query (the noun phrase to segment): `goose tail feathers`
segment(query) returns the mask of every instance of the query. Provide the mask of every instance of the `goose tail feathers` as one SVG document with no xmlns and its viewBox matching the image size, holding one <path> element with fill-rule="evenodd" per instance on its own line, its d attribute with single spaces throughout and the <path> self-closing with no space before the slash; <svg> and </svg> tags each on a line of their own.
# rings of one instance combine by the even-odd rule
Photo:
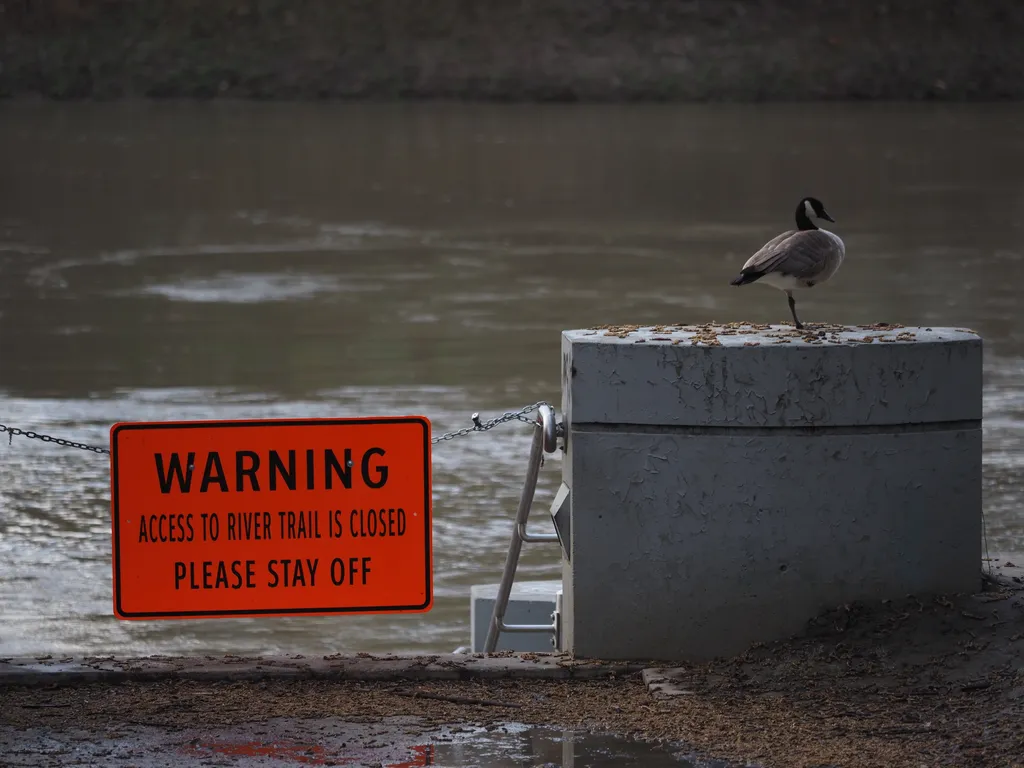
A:
<svg viewBox="0 0 1024 768">
<path fill-rule="evenodd" d="M 751 283 L 756 281 L 763 276 L 764 273 L 758 272 L 746 272 L 741 274 L 730 282 L 730 285 L 739 286 Z"/>
</svg>

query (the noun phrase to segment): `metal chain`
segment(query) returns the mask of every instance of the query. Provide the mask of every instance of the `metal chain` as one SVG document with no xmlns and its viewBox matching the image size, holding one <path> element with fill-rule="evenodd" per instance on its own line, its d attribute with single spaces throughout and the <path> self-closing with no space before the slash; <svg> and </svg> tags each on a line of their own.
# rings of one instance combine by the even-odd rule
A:
<svg viewBox="0 0 1024 768">
<path fill-rule="evenodd" d="M 534 420 L 527 418 L 526 414 L 536 411 L 543 405 L 547 405 L 546 401 L 540 401 L 534 404 L 526 406 L 519 410 L 506 412 L 500 416 L 485 422 L 481 422 L 479 413 L 472 413 L 473 427 L 467 427 L 430 439 L 433 444 L 463 436 L 470 433 L 487 431 L 505 422 L 516 420 L 529 424 L 533 424 Z"/>
<path fill-rule="evenodd" d="M 519 410 L 506 412 L 499 416 L 485 422 L 481 422 L 479 413 L 473 413 L 471 417 L 474 426 L 459 429 L 431 439 L 431 443 L 435 444 L 476 432 L 485 432 L 503 423 L 516 420 L 532 425 L 534 421 L 526 417 L 527 414 L 537 410 L 543 405 L 547 405 L 546 401 L 540 401 L 534 404 L 526 406 Z M 110 454 L 109 449 L 68 440 L 0 424 L 0 434 L 7 433 L 10 446 L 14 436 L 20 436 L 62 446 L 84 450 L 100 454 Z"/>
<path fill-rule="evenodd" d="M 25 430 L 0 424 L 0 434 L 7 433 L 10 446 L 14 436 L 22 436 L 31 439 L 37 439 L 46 443 L 53 443 L 62 446 L 80 449 L 101 454 L 110 454 L 109 449 L 103 447 L 95 446 L 38 433 L 29 430 Z"/>
</svg>

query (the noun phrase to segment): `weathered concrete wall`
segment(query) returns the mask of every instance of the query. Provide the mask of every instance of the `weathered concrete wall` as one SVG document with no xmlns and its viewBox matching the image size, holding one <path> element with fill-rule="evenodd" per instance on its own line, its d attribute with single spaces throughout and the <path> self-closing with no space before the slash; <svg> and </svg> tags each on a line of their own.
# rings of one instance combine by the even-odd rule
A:
<svg viewBox="0 0 1024 768">
<path fill-rule="evenodd" d="M 713 2 L 645 2 L 641 0 L 560 0 L 509 2 L 496 0 L 155 0 L 11 0 L 0 4 L 0 95 L 38 94 L 62 98 L 140 95 L 159 97 L 374 98 L 432 97 L 569 100 L 842 99 L 988 99 L 1024 97 L 1024 46 L 1024 5 L 1016 0 L 906 0 L 896 3 L 724 0 Z"/>
<path fill-rule="evenodd" d="M 898 598 L 910 593 L 974 592 L 980 587 L 982 341 L 971 332 L 946 329 L 831 329 L 801 333 L 788 328 L 705 328 L 566 332 L 563 336 L 563 407 L 568 433 L 564 480 L 571 488 L 571 555 L 564 567 L 563 648 L 585 657 L 703 659 L 741 652 L 752 644 L 790 635 L 821 610 L 853 600 Z"/>
</svg>

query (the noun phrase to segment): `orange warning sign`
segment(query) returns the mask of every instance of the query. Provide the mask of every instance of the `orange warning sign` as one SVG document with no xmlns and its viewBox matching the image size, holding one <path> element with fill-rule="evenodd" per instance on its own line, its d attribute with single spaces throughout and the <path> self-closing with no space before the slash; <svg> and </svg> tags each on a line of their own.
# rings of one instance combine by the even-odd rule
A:
<svg viewBox="0 0 1024 768">
<path fill-rule="evenodd" d="M 114 612 L 120 619 L 161 619 L 429 611 L 432 606 L 431 468 L 429 420 L 420 416 L 345 419 L 124 423 L 111 427 L 111 476 Z"/>
</svg>

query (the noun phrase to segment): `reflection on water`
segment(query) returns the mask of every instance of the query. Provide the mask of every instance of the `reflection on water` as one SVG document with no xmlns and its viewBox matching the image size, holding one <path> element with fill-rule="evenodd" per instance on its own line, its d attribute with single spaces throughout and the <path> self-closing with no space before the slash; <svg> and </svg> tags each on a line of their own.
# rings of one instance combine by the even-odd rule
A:
<svg viewBox="0 0 1024 768">
<path fill-rule="evenodd" d="M 440 768 L 459 768 L 463 766 L 478 766 L 489 768 L 604 768 L 641 765 L 645 768 L 729 768 L 725 762 L 697 760 L 670 748 L 610 735 L 507 724 L 495 730 L 471 729 L 431 743 L 420 756 L 426 762 L 413 764 L 436 766 Z"/>
<path fill-rule="evenodd" d="M 835 279 L 800 300 L 805 321 L 969 326 L 985 336 L 985 495 L 991 550 L 1019 550 L 1024 523 L 1024 338 L 1016 284 L 1024 278 L 1024 108 L 1016 106 L 567 106 L 112 104 L 0 106 L 0 422 L 94 443 L 105 443 L 108 426 L 117 420 L 426 414 L 439 432 L 467 425 L 470 412 L 490 414 L 543 399 L 559 403 L 559 330 L 611 322 L 789 321 L 784 297 L 768 288 L 727 286 L 748 253 L 785 226 L 799 197 L 813 193 L 827 204 L 848 247 L 848 259 Z M 469 585 L 498 580 L 529 446 L 526 427 L 516 424 L 438 445 L 434 453 L 436 603 L 428 616 L 120 623 L 111 618 L 108 478 L 104 457 L 21 439 L 0 449 L 0 653 L 336 652 L 362 650 L 448 651 L 467 641 Z M 558 572 L 555 546 L 525 549 L 521 578 L 555 578 Z M 542 470 L 537 510 L 547 509 L 561 470 L 557 457 Z"/>
<path fill-rule="evenodd" d="M 380 761 L 382 746 L 373 738 L 365 746 L 346 741 L 342 744 L 293 742 L 276 738 L 253 741 L 231 737 L 230 733 L 211 739 L 197 738 L 179 752 L 183 757 L 196 758 L 223 756 L 232 758 L 232 764 L 259 763 L 268 760 L 285 765 L 377 765 L 386 768 L 417 768 L 431 766 L 438 768 L 528 768 L 533 765 L 542 768 L 602 768 L 606 766 L 644 766 L 648 768 L 693 768 L 697 765 L 663 747 L 615 736 L 508 724 L 496 728 L 458 727 L 442 730 L 428 743 L 394 749 L 394 733 L 378 736 L 389 744 L 385 751 L 405 753 L 394 761 Z M 700 762 L 700 768 L 727 768 L 726 763 Z"/>
<path fill-rule="evenodd" d="M 100 734 L 64 729 L 0 729 L 0 733 L 11 754 L 19 755 L 19 765 L 43 765 L 54 754 L 73 754 L 78 764 L 147 768 L 218 765 L 288 768 L 302 766 L 377 766 L 381 768 L 556 768 L 599 768 L 627 766 L 650 768 L 728 768 L 724 762 L 695 760 L 677 747 L 653 744 L 617 736 L 509 723 L 489 726 L 457 725 L 435 728 L 424 727 L 407 718 L 390 718 L 371 723 L 350 723 L 331 718 L 312 720 L 276 717 L 262 723 L 190 728 L 183 731 L 146 726 L 120 724 Z"/>
</svg>

